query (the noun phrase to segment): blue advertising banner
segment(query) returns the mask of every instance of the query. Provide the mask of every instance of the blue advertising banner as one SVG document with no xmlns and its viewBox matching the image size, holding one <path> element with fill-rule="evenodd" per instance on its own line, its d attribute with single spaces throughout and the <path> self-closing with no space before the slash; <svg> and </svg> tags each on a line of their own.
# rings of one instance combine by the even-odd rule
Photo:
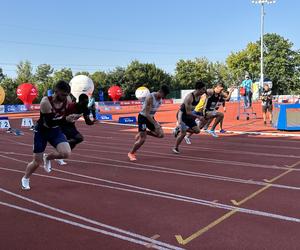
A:
<svg viewBox="0 0 300 250">
<path fill-rule="evenodd" d="M 124 124 L 133 124 L 137 122 L 136 117 L 134 116 L 130 117 L 119 117 L 119 123 Z"/>
<path fill-rule="evenodd" d="M 99 120 L 112 120 L 112 115 L 110 114 L 101 114 L 97 113 L 96 115 L 96 119 Z"/>
<path fill-rule="evenodd" d="M 25 105 L 5 105 L 4 109 L 5 113 L 16 113 L 25 112 L 27 111 L 27 107 L 26 109 Z"/>
</svg>

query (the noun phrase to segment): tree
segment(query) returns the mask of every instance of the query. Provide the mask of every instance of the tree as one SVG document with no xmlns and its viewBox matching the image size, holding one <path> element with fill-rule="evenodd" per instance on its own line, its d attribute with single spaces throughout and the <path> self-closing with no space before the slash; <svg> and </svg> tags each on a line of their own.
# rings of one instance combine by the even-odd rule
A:
<svg viewBox="0 0 300 250">
<path fill-rule="evenodd" d="M 98 101 L 98 94 L 101 89 L 104 93 L 104 96 L 106 100 L 108 96 L 108 95 L 107 91 L 109 87 L 107 80 L 107 74 L 105 72 L 101 71 L 95 71 L 91 76 L 91 80 L 92 78 L 95 87 L 94 90 L 95 95 L 97 98 Z"/>
<path fill-rule="evenodd" d="M 226 64 L 219 62 L 215 62 L 217 63 L 212 63 L 211 71 L 214 83 L 220 83 L 218 82 L 225 84 L 225 86 L 229 87 L 233 85 L 235 82 L 231 72 L 230 71 Z"/>
<path fill-rule="evenodd" d="M 127 98 L 131 98 L 135 96 L 135 91 L 138 87 L 143 86 L 147 87 L 151 91 L 157 91 L 161 85 L 167 85 L 171 87 L 172 81 L 171 76 L 162 70 L 156 67 L 155 64 L 143 63 L 138 62 L 140 61 L 134 61 L 125 69 L 125 76 L 121 84 L 123 90 L 125 94 L 124 97 Z"/>
<path fill-rule="evenodd" d="M 77 72 L 75 75 L 75 76 L 80 75 L 84 75 L 90 77 L 90 73 L 86 71 L 80 71 L 82 72 Z"/>
<path fill-rule="evenodd" d="M 49 64 L 42 64 L 37 66 L 36 72 L 34 76 L 34 80 L 37 84 L 37 86 L 39 94 L 38 99 L 37 101 L 39 102 L 46 93 L 47 90 L 53 88 L 53 81 L 52 76 L 51 76 L 54 70 Z"/>
<path fill-rule="evenodd" d="M 1 82 L 1 86 L 4 88 L 5 92 L 5 99 L 4 104 L 14 104 L 19 103 L 20 105 L 21 101 L 17 98 L 16 91 L 19 84 L 15 81 L 12 79 L 8 77 L 5 77 Z"/>
<path fill-rule="evenodd" d="M 293 50 L 293 43 L 277 34 L 266 34 L 264 37 L 264 74 L 265 78 L 269 78 L 273 83 L 273 89 L 274 93 L 279 94 L 300 93 L 300 80 L 299 76 L 300 64 L 300 52 Z M 260 40 L 254 43 L 249 43 L 245 49 L 235 53 L 231 53 L 226 60 L 228 68 L 236 80 L 241 80 L 246 72 L 250 73 L 253 79 L 260 80 Z"/>
<path fill-rule="evenodd" d="M 34 77 L 37 83 L 41 84 L 46 83 L 52 82 L 51 76 L 54 70 L 51 66 L 52 65 L 46 64 L 41 64 L 40 66 L 39 64 L 36 70 L 36 72 L 34 76 Z"/>
<path fill-rule="evenodd" d="M 0 68 L 0 83 L 3 79 L 4 81 L 5 76 L 3 72 L 3 70 L 4 69 Z"/>
<path fill-rule="evenodd" d="M 69 68 L 63 68 L 59 70 L 57 70 L 55 71 L 53 76 L 53 80 L 54 84 L 60 80 L 63 80 L 69 83 L 73 77 L 73 74 L 71 69 Z"/>
<path fill-rule="evenodd" d="M 283 94 L 300 93 L 300 80 L 299 76 L 300 66 L 300 61 L 299 59 L 300 55 L 299 51 L 293 50 L 293 43 L 286 39 L 276 34 L 267 34 L 264 36 L 265 50 L 265 76 L 273 81 L 273 88 L 274 92 L 279 94 Z"/>
<path fill-rule="evenodd" d="M 258 79 L 260 74 L 260 47 L 258 43 L 254 43 L 250 42 L 244 50 L 235 53 L 231 53 L 226 60 L 227 65 L 230 72 L 233 78 L 237 83 L 241 82 L 245 74 L 248 73 L 251 75 L 252 79 Z"/>
<path fill-rule="evenodd" d="M 208 87 L 212 86 L 214 78 L 212 71 L 212 64 L 205 58 L 197 58 L 194 60 L 181 60 L 176 64 L 175 75 L 175 79 L 180 89 L 193 89 L 194 85 L 197 80 L 201 80 L 207 83 Z"/>
<path fill-rule="evenodd" d="M 17 66 L 17 74 L 16 81 L 18 85 L 22 83 L 28 82 L 32 82 L 33 78 L 32 69 L 31 63 L 28 61 L 21 61 Z"/>
</svg>

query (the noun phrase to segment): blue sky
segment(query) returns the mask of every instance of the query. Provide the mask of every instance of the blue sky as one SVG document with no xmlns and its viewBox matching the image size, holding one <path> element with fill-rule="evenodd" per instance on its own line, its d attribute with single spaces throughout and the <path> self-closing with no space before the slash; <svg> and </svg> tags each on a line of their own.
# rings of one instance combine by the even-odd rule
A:
<svg viewBox="0 0 300 250">
<path fill-rule="evenodd" d="M 135 59 L 145 62 L 153 63 L 170 73 L 174 72 L 176 62 L 180 59 L 191 59 L 204 56 L 213 61 L 224 61 L 230 52 L 239 50 L 244 48 L 248 42 L 258 40 L 260 35 L 260 8 L 249 0 L 112 0 L 90 0 L 80 1 L 54 0 L 48 1 L 28 0 L 24 1 L 10 0 L 1 0 L 0 29 L 0 66 L 8 76 L 15 76 L 15 64 L 23 60 L 30 60 L 34 66 L 43 63 L 49 63 L 56 69 L 64 67 L 71 67 L 74 72 L 86 70 L 92 73 L 97 70 L 109 70 L 117 66 L 125 66 Z M 266 6 L 265 32 L 275 32 L 293 41 L 295 49 L 300 49 L 299 15 L 300 1 L 290 0 L 277 0 L 276 4 Z"/>
</svg>

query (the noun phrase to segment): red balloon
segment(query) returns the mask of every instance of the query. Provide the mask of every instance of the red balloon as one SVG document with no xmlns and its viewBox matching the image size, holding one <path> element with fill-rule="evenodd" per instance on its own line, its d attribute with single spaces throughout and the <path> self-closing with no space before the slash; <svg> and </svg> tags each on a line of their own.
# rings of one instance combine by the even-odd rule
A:
<svg viewBox="0 0 300 250">
<path fill-rule="evenodd" d="M 110 97 L 114 102 L 119 100 L 120 99 L 122 95 L 122 91 L 121 87 L 120 87 L 116 85 L 112 86 L 108 89 L 108 94 Z"/>
<path fill-rule="evenodd" d="M 19 85 L 17 89 L 17 95 L 20 100 L 24 103 L 24 105 L 32 104 L 33 100 L 38 96 L 38 91 L 36 87 L 33 84 L 29 83 L 24 83 L 20 85 Z"/>
</svg>

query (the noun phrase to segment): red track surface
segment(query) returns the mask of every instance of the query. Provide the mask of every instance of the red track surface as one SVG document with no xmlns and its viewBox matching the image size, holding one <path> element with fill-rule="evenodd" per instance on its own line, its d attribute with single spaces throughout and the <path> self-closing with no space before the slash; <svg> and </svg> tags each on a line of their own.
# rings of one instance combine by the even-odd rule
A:
<svg viewBox="0 0 300 250">
<path fill-rule="evenodd" d="M 194 136 L 191 145 L 182 145 L 182 155 L 173 155 L 170 150 L 175 140 L 168 131 L 164 139 L 149 138 L 138 154 L 138 162 L 132 163 L 127 160 L 127 153 L 133 142 L 134 134 L 131 128 L 110 124 L 98 124 L 92 127 L 78 123 L 79 129 L 85 137 L 85 141 L 75 149 L 66 166 L 58 167 L 53 162 L 54 170 L 51 174 L 47 174 L 41 169 L 31 179 L 32 191 L 26 192 L 20 190 L 20 181 L 27 162 L 31 161 L 32 147 L 32 133 L 25 129 L 25 135 L 19 137 L 1 132 L 0 157 L 0 249 L 148 249 L 152 247 L 160 249 L 296 249 L 300 249 L 300 184 L 300 156 L 299 152 L 300 140 L 292 137 L 251 136 L 229 134 L 215 139 L 206 135 Z M 158 119 L 168 126 L 174 126 L 174 109 L 167 105 L 164 112 L 158 113 Z M 228 113 L 225 129 L 236 124 L 241 131 L 246 121 L 234 121 Z M 251 130 L 276 132 L 273 128 L 257 125 Z M 20 124 L 20 118 L 11 121 L 12 125 Z M 247 123 L 261 123 L 261 119 Z"/>
</svg>

